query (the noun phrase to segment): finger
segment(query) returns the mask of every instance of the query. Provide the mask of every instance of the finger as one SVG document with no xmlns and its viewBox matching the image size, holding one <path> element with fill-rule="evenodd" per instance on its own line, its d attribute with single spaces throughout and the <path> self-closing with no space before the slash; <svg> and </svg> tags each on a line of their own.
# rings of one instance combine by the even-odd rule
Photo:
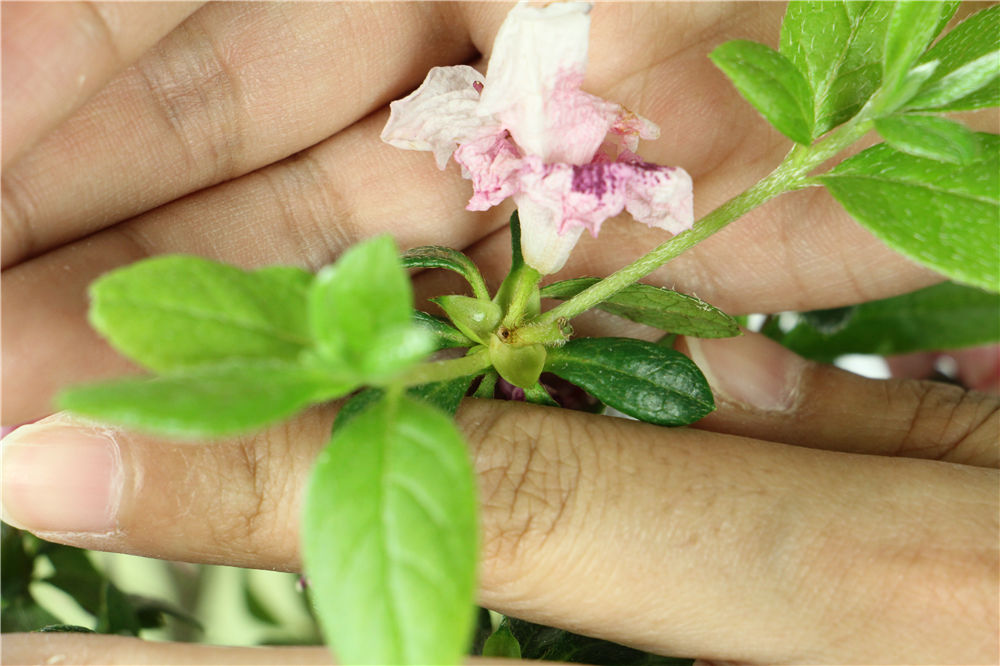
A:
<svg viewBox="0 0 1000 666">
<path fill-rule="evenodd" d="M 113 82 L 14 168 L 5 173 L 3 191 L 4 208 L 3 263 L 7 266 L 188 193 L 243 174 L 299 151 L 335 133 L 379 107 L 415 88 L 432 65 L 460 63 L 475 55 L 462 30 L 448 16 L 449 4 L 393 3 L 370 5 L 359 3 L 217 4 L 204 7 Z"/>
<path fill-rule="evenodd" d="M 72 655 L 72 663 L 81 666 L 130 666 L 172 664 L 176 665 L 235 666 L 268 666 L 279 664 L 290 666 L 307 665 L 325 665 L 335 663 L 329 650 L 323 647 L 296 646 L 292 647 L 235 647 L 152 641 L 132 637 L 70 633 L 33 633 L 29 634 L 4 634 L 4 664 L 48 664 L 63 663 L 68 655 Z M 469 658 L 466 663 L 482 666 L 501 666 L 517 662 L 499 659 Z"/>
<path fill-rule="evenodd" d="M 997 610 L 997 472 L 940 462 L 836 453 L 693 430 L 669 430 L 626 420 L 491 401 L 465 401 L 458 418 L 471 443 L 480 486 L 482 531 L 481 604 L 505 613 L 663 653 L 757 662 L 910 663 L 975 663 L 995 657 Z M 4 440 L 4 519 L 51 539 L 87 547 L 190 560 L 296 570 L 301 483 L 330 426 L 331 410 L 316 409 L 294 423 L 253 437 L 201 446 L 167 443 L 145 436 L 51 421 L 21 428 Z"/>
<path fill-rule="evenodd" d="M 742 337 L 716 340 L 685 338 L 678 347 L 689 354 L 709 380 L 717 403 L 717 410 L 697 424 L 711 430 L 838 451 L 941 460 L 993 468 L 1000 466 L 1000 397 L 938 382 L 907 379 L 871 380 L 829 365 L 809 362 L 762 335 L 747 332 Z"/>
<path fill-rule="evenodd" d="M 964 385 L 976 390 L 990 393 L 994 395 L 1000 395 L 1000 345 L 990 345 L 981 347 L 955 351 L 950 353 L 957 363 L 959 378 Z"/>
<path fill-rule="evenodd" d="M 200 3 L 154 3 L 135 5 L 126 3 L 98 2 L 45 3 L 9 2 L 2 5 L 3 79 L 4 112 L 2 138 L 4 148 L 2 164 L 5 169 L 37 141 L 88 99 L 118 72 L 126 67 L 194 11 Z"/>
</svg>

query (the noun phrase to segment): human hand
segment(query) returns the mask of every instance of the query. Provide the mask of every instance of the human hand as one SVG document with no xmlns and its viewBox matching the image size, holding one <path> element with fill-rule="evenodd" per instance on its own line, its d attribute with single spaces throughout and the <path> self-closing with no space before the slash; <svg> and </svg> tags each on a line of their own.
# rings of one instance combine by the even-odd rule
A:
<svg viewBox="0 0 1000 666">
<path fill-rule="evenodd" d="M 85 286 L 95 275 L 148 254 L 185 251 L 246 265 L 295 263 L 317 268 L 359 238 L 390 230 L 402 245 L 445 244 L 468 249 L 496 283 L 506 210 L 481 215 L 463 211 L 469 187 L 453 170 L 441 175 L 425 155 L 401 154 L 378 144 L 385 103 L 417 85 L 430 65 L 463 62 L 486 50 L 506 7 L 249 6 L 203 8 L 9 169 L 5 181 L 4 297 L 17 318 L 4 317 L 4 380 L 22 389 L 5 403 L 5 423 L 45 414 L 50 394 L 67 383 L 122 373 L 126 366 L 85 327 Z M 484 497 L 485 561 L 482 583 L 484 605 L 658 650 L 754 661 L 781 659 L 867 660 L 870 654 L 932 654 L 995 646 L 957 630 L 956 617 L 927 598 L 960 578 L 967 593 L 958 602 L 993 608 L 988 568 L 996 556 L 989 490 L 997 477 L 973 466 L 986 463 L 994 420 L 977 429 L 975 418 L 992 404 L 962 395 L 954 428 L 969 467 L 849 456 L 513 406 L 469 402 L 460 415 L 476 451 Z M 44 475 L 19 469 L 35 486 L 6 491 L 12 517 L 51 538 L 172 558 L 296 568 L 297 485 L 329 427 L 330 410 L 316 410 L 291 427 L 217 446 L 192 448 L 121 433 L 115 435 L 124 490 L 115 515 L 94 521 L 80 497 L 49 495 L 59 523 L 45 522 L 40 502 L 18 515 L 17 493 L 40 496 Z M 788 146 L 747 108 L 703 56 L 714 44 L 736 36 L 764 39 L 775 35 L 781 8 L 597 7 L 587 89 L 630 106 L 663 126 L 665 138 L 645 146 L 648 159 L 685 166 L 695 178 L 696 206 L 705 212 L 767 172 Z M 828 307 L 912 289 L 938 279 L 884 249 L 819 193 L 801 193 L 773 203 L 668 265 L 653 277 L 736 312 Z M 801 446 L 865 452 L 901 445 L 892 424 L 906 424 L 919 406 L 873 385 L 863 390 L 829 369 L 799 368 L 787 377 L 815 377 L 822 391 L 797 390 L 795 404 L 777 411 L 724 405 L 706 425 Z M 659 241 L 658 234 L 611 224 L 564 269 L 567 274 L 605 273 Z M 59 461 L 94 459 L 78 425 L 58 435 L 41 425 L 18 436 L 61 447 Z M 815 530 L 825 522 L 868 558 L 864 575 L 849 569 L 844 547 Z M 926 524 L 906 518 L 928 486 L 944 498 Z M 845 396 L 885 421 L 861 418 L 856 430 L 840 429 Z M 782 585 L 798 575 L 807 590 L 839 581 L 823 602 Z M 758 344 L 751 339 L 700 344 L 713 378 L 730 375 L 711 361 L 710 346 Z M 887 604 L 897 613 L 882 627 L 868 627 L 865 614 Z M 734 355 L 768 364 L 782 352 L 766 346 Z M 110 470 L 92 477 L 91 499 L 106 499 Z M 830 626 L 853 638 L 869 631 L 855 646 L 835 646 Z M 942 444 L 940 435 L 916 430 L 916 449 Z M 52 351 L 62 345 L 78 352 L 52 368 Z M 886 486 L 897 494 L 888 508 L 875 492 Z M 4 470 L 16 469 L 18 447 L 9 447 Z M 754 607 L 756 626 L 739 613 L 740 604 Z M 885 590 L 885 572 L 892 572 L 899 587 Z M 858 611 L 842 617 L 838 604 L 853 603 Z M 46 457 L 48 484 L 60 470 Z M 885 513 L 866 519 L 863 508 L 875 506 Z M 350 44 L 328 38 L 351 30 Z M 138 122 L 121 109 L 140 109 Z M 230 494 L 221 496 L 220 469 Z M 199 515 L 198 526 L 177 519 Z M 936 539 L 956 548 L 943 554 Z"/>
</svg>

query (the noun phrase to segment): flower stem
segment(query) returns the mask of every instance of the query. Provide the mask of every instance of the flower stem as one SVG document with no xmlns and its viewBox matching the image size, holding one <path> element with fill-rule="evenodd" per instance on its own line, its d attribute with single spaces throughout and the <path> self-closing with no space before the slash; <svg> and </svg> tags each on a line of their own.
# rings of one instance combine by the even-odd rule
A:
<svg viewBox="0 0 1000 666">
<path fill-rule="evenodd" d="M 503 319 L 502 324 L 508 328 L 516 326 L 523 318 L 529 303 L 538 290 L 538 285 L 541 279 L 541 274 L 535 269 L 525 264 L 518 269 L 508 307 Z"/>
<path fill-rule="evenodd" d="M 462 358 L 422 363 L 415 366 L 394 381 L 394 385 L 406 387 L 444 381 L 480 373 L 491 366 L 491 361 L 487 350 L 483 347 L 479 347 L 468 355 Z"/>
<path fill-rule="evenodd" d="M 695 223 L 692 228 L 673 237 L 647 254 L 554 308 L 544 313 L 531 323 L 538 325 L 550 324 L 561 318 L 568 320 L 597 305 L 707 238 L 756 207 L 783 193 L 813 184 L 806 177 L 808 173 L 862 137 L 871 127 L 871 121 L 859 114 L 855 119 L 842 126 L 811 147 L 795 146 L 777 168 L 756 184 L 712 211 Z"/>
</svg>

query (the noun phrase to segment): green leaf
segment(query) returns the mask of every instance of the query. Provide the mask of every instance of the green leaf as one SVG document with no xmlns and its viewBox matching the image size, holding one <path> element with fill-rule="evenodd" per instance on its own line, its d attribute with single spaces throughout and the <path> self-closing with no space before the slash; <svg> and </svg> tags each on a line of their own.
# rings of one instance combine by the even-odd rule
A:
<svg viewBox="0 0 1000 666">
<path fill-rule="evenodd" d="M 137 619 L 142 628 L 156 628 L 164 626 L 165 622 L 164 617 L 169 616 L 201 631 L 202 626 L 194 617 L 172 604 L 166 601 L 133 594 L 128 594 L 127 598 L 132 606 Z"/>
<path fill-rule="evenodd" d="M 106 578 L 93 564 L 87 555 L 86 551 L 66 546 L 57 546 L 47 550 L 45 554 L 51 563 L 54 571 L 44 581 L 66 592 L 86 611 L 96 616 L 100 611 L 102 587 Z"/>
<path fill-rule="evenodd" d="M 916 1 L 904 1 L 894 3 L 887 30 L 883 64 L 883 85 L 891 86 L 902 78 L 916 62 L 933 38 L 937 35 L 957 9 L 959 3 L 926 0 Z"/>
<path fill-rule="evenodd" d="M 994 5 L 971 16 L 942 38 L 923 55 L 921 62 L 939 61 L 939 65 L 918 94 L 911 102 L 911 106 L 919 108 L 932 108 L 942 111 L 970 110 L 1000 105 L 1000 78 L 997 74 L 1000 46 L 1000 6 Z"/>
<path fill-rule="evenodd" d="M 90 634 L 97 633 L 92 629 L 78 625 L 60 624 L 52 624 L 43 627 L 37 630 L 40 633 L 86 633 Z"/>
<path fill-rule="evenodd" d="M 96 633 L 137 636 L 142 628 L 133 606 L 129 598 L 111 582 L 106 580 L 102 588 L 100 609 L 97 618 Z"/>
<path fill-rule="evenodd" d="M 969 101 L 957 102 L 971 98 L 972 94 L 985 88 L 1000 76 L 1000 49 L 987 54 L 962 66 L 922 89 L 907 102 L 910 108 L 943 110 L 947 107 L 955 108 L 956 102 L 961 106 L 969 105 Z M 990 86 L 990 90 L 976 96 L 982 106 L 995 106 L 1000 104 L 1000 86 Z M 989 95 L 992 90 L 995 94 Z"/>
<path fill-rule="evenodd" d="M 719 338 L 740 335 L 739 326 L 735 319 L 697 298 L 666 289 L 640 283 L 636 283 L 624 289 L 596 307 L 600 309 L 635 322 L 655 327 L 672 333 L 704 338 Z M 600 278 L 578 278 L 553 283 L 542 288 L 541 296 L 546 298 L 569 299 L 598 282 Z"/>
<path fill-rule="evenodd" d="M 888 145 L 899 151 L 918 157 L 956 164 L 967 164 L 975 160 L 980 154 L 978 141 L 974 133 L 959 123 L 943 118 L 926 115 L 905 114 L 889 116 L 875 120 L 875 127 Z"/>
<path fill-rule="evenodd" d="M 448 348 L 465 347 L 471 347 L 474 343 L 458 330 L 451 326 L 443 319 L 415 309 L 413 313 L 414 324 L 428 332 L 435 340 L 434 351 Z"/>
<path fill-rule="evenodd" d="M 489 300 L 490 296 L 484 280 L 480 272 L 472 260 L 462 253 L 450 248 L 439 246 L 420 246 L 412 249 L 404 253 L 401 258 L 403 266 L 407 268 L 439 268 L 453 271 L 463 276 L 472 288 L 476 299 Z"/>
<path fill-rule="evenodd" d="M 410 281 L 399 259 L 394 242 L 390 236 L 383 235 L 352 247 L 336 263 L 321 270 L 314 282 L 308 296 L 310 329 L 319 349 L 319 354 L 334 372 L 341 367 L 355 373 L 359 382 L 380 383 L 428 354 L 433 347 L 433 338 L 412 324 L 412 291 Z"/>
<path fill-rule="evenodd" d="M 762 44 L 745 40 L 734 40 L 720 45 L 708 56 L 731 80 L 745 99 L 749 102 L 773 125 L 783 134 L 797 143 L 809 145 L 813 137 L 814 117 L 812 94 L 809 84 L 793 63 L 780 53 Z"/>
<path fill-rule="evenodd" d="M 429 300 L 440 306 L 459 330 L 473 340 L 482 344 L 486 344 L 499 323 L 503 313 L 499 305 L 488 300 L 483 300 L 460 295 L 444 295 Z"/>
<path fill-rule="evenodd" d="M 511 632 L 509 627 L 504 621 L 494 633 L 489 636 L 483 646 L 482 657 L 488 657 L 514 659 L 520 659 L 521 655 L 520 646 L 517 640 Z"/>
<path fill-rule="evenodd" d="M 797 1 L 789 3 L 781 29 L 780 50 L 805 76 L 811 87 L 814 101 L 815 121 L 812 134 L 814 138 L 854 116 L 879 87 L 882 74 L 882 57 L 887 26 L 893 5 L 888 2 Z"/>
<path fill-rule="evenodd" d="M 553 399 L 549 393 L 540 383 L 536 383 L 534 386 L 524 389 L 526 402 L 554 407 L 561 406 Z"/>
<path fill-rule="evenodd" d="M 147 368 L 158 371 L 167 371 L 234 359 L 294 359 L 310 342 L 306 319 L 306 291 L 312 275 L 297 268 L 275 267 L 251 272 L 198 257 L 174 255 L 149 259 L 109 272 L 90 286 L 91 305 L 89 317 L 92 325 L 117 349 Z"/>
<path fill-rule="evenodd" d="M 893 249 L 958 281 L 993 290 L 1000 290 L 1000 269 L 996 249 L 1000 243 L 1000 205 L 1000 141 L 996 135 L 976 134 L 983 153 L 979 160 L 960 166 L 910 156 L 884 145 L 877 145 L 843 162 L 830 172 L 818 178 L 853 217 Z"/>
<path fill-rule="evenodd" d="M 315 369 L 276 361 L 257 361 L 242 363 L 199 367 L 183 373 L 147 378 L 126 379 L 76 387 L 64 391 L 57 400 L 60 407 L 84 416 L 112 423 L 183 437 L 202 437 L 226 435 L 261 427 L 288 417 L 309 405 L 345 394 L 357 386 L 354 382 L 335 379 Z"/>
<path fill-rule="evenodd" d="M 61 623 L 60 619 L 41 606 L 29 595 L 22 595 L 4 602 L 0 619 L 0 630 L 4 633 L 34 631 L 44 627 Z"/>
<path fill-rule="evenodd" d="M 335 432 L 313 468 L 305 501 L 303 555 L 320 621 L 329 644 L 341 663 L 406 664 L 458 664 L 464 656 L 474 619 L 475 575 L 478 548 L 477 495 L 467 447 L 452 422 L 438 410 L 404 396 L 396 400 L 382 400 Z"/>
<path fill-rule="evenodd" d="M 827 363 L 840 355 L 853 353 L 891 355 L 923 351 L 948 350 L 1000 342 L 1000 295 L 948 282 L 907 294 L 857 305 L 844 327 L 828 332 L 820 331 L 807 320 L 801 322 L 778 339 L 786 346 L 804 356 Z"/>
<path fill-rule="evenodd" d="M 830 334 L 835 333 L 843 329 L 850 321 L 856 310 L 855 305 L 809 311 L 800 313 L 801 318 L 815 329 L 825 334 Z"/>
<path fill-rule="evenodd" d="M 408 387 L 407 393 L 410 397 L 434 406 L 451 417 L 456 413 L 474 378 L 473 376 L 467 376 L 445 381 Z M 359 392 L 341 407 L 334 422 L 333 431 L 335 432 L 373 405 L 379 402 L 385 396 L 385 390 L 376 388 L 369 388 Z"/>
<path fill-rule="evenodd" d="M 550 350 L 545 369 L 583 388 L 602 401 L 624 413 L 646 422 L 674 426 L 691 424 L 714 410 L 714 401 L 710 388 L 697 366 L 681 353 L 649 342 L 627 338 L 581 338 L 571 341 L 561 348 Z"/>
<path fill-rule="evenodd" d="M 3 564 L 0 568 L 0 597 L 4 602 L 8 602 L 19 596 L 27 595 L 34 571 L 34 556 L 25 548 L 24 537 L 26 533 L 3 523 L 2 528 L 2 540 L 0 540 L 0 560 Z"/>
</svg>

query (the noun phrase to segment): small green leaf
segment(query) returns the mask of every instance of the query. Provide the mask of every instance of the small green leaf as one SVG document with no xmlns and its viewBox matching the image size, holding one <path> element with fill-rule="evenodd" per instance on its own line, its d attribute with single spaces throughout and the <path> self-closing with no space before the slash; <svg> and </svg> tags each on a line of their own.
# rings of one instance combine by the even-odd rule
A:
<svg viewBox="0 0 1000 666">
<path fill-rule="evenodd" d="M 783 134 L 798 143 L 808 145 L 813 138 L 814 116 L 812 93 L 809 84 L 793 63 L 780 53 L 762 44 L 745 40 L 734 40 L 720 45 L 708 56 L 732 81 L 744 98 L 748 101 L 773 125 Z"/>
<path fill-rule="evenodd" d="M 66 592 L 85 610 L 95 615 L 99 613 L 103 583 L 106 577 L 94 566 L 84 550 L 60 545 L 46 550 L 45 555 L 53 566 L 53 574 L 43 580 Z"/>
<path fill-rule="evenodd" d="M 526 402 L 554 407 L 561 406 L 553 399 L 549 393 L 540 383 L 536 383 L 534 386 L 524 389 Z"/>
<path fill-rule="evenodd" d="M 483 300 L 460 295 L 444 295 L 429 300 L 440 306 L 459 330 L 473 340 L 485 345 L 497 327 L 503 314 L 499 305 L 488 300 Z"/>
<path fill-rule="evenodd" d="M 61 620 L 50 612 L 38 604 L 31 595 L 25 594 L 4 602 L 2 612 L 0 616 L 0 630 L 4 633 L 34 631 L 47 626 L 62 624 Z"/>
<path fill-rule="evenodd" d="M 937 35 L 957 9 L 959 3 L 925 0 L 919 1 L 898 1 L 894 3 L 887 29 L 883 63 L 883 85 L 893 85 L 902 78 L 922 54 L 933 38 Z"/>
<path fill-rule="evenodd" d="M 444 319 L 415 309 L 413 314 L 414 324 L 428 332 L 435 340 L 434 351 L 450 348 L 463 347 L 470 347 L 475 343 L 449 324 Z"/>
<path fill-rule="evenodd" d="M 681 353 L 649 342 L 626 338 L 580 338 L 569 342 L 564 347 L 550 350 L 545 369 L 583 388 L 602 401 L 624 413 L 646 422 L 670 426 L 687 425 L 705 416 L 714 409 L 714 399 L 705 378 L 694 363 Z"/>
<path fill-rule="evenodd" d="M 958 166 L 906 155 L 883 144 L 875 146 L 845 161 L 819 179 L 855 219 L 895 250 L 956 280 L 994 291 L 1000 289 L 1000 266 L 996 251 L 1000 238 L 1000 141 L 995 134 L 976 134 L 982 152 L 981 158 L 966 165 Z"/>
<path fill-rule="evenodd" d="M 474 376 L 456 378 L 451 380 L 409 387 L 406 393 L 411 397 L 436 407 L 449 416 L 453 416 L 468 391 Z M 334 433 L 383 398 L 385 390 L 376 388 L 369 388 L 359 392 L 343 405 L 338 413 L 333 426 Z"/>
<path fill-rule="evenodd" d="M 288 267 L 273 267 L 251 272 L 198 257 L 174 255 L 154 258 L 115 270 L 103 276 L 91 285 L 90 323 L 119 351 L 152 370 L 168 371 L 234 359 L 294 359 L 310 342 L 306 318 L 306 292 L 313 275 L 299 269 Z"/>
<path fill-rule="evenodd" d="M 116 424 L 183 437 L 221 436 L 258 428 L 288 417 L 309 405 L 343 395 L 357 386 L 354 382 L 337 380 L 317 370 L 274 360 L 198 367 L 186 372 L 150 378 L 132 378 L 76 387 L 64 391 L 57 400 L 60 407 L 84 416 Z"/>
<path fill-rule="evenodd" d="M 97 618 L 96 633 L 137 636 L 142 628 L 130 599 L 110 581 L 106 580 L 102 588 L 100 609 Z"/>
<path fill-rule="evenodd" d="M 157 628 L 165 625 L 165 616 L 169 616 L 192 627 L 201 630 L 202 626 L 194 617 L 172 604 L 166 601 L 133 594 L 126 595 L 133 608 L 137 619 L 142 628 Z"/>
<path fill-rule="evenodd" d="M 994 51 L 968 63 L 923 88 L 909 100 L 908 106 L 912 108 L 925 109 L 942 109 L 954 104 L 959 100 L 967 98 L 986 87 L 1000 76 L 1000 51 Z M 994 106 L 1000 103 L 1000 95 L 993 95 L 991 99 L 984 95 L 977 96 L 983 100 L 983 106 Z M 991 86 L 992 90 L 1000 90 L 997 86 Z"/>
<path fill-rule="evenodd" d="M 997 72 L 1000 67 L 1000 6 L 994 5 L 971 16 L 942 38 L 924 54 L 920 61 L 924 63 L 938 61 L 938 67 L 910 103 L 913 108 L 933 108 L 940 111 L 956 111 L 982 108 L 1000 105 L 1000 76 Z"/>
<path fill-rule="evenodd" d="M 815 123 L 812 134 L 814 138 L 854 116 L 879 87 L 882 73 L 882 58 L 886 32 L 893 4 L 889 2 L 794 1 L 789 3 L 782 26 L 780 51 L 804 74 L 811 87 L 814 101 Z"/>
<path fill-rule="evenodd" d="M 800 313 L 802 319 L 815 329 L 825 334 L 830 334 L 835 333 L 845 328 L 852 318 L 856 310 L 856 305 L 847 306 L 809 311 Z"/>
<path fill-rule="evenodd" d="M 876 129 L 889 146 L 899 151 L 915 156 L 956 164 L 967 164 L 975 160 L 979 155 L 979 144 L 975 134 L 963 125 L 944 118 L 926 115 L 905 114 L 884 117 L 875 121 Z"/>
<path fill-rule="evenodd" d="M 489 300 L 490 296 L 484 280 L 480 272 L 472 260 L 462 253 L 450 248 L 438 246 L 422 246 L 411 249 L 402 255 L 402 263 L 405 268 L 439 268 L 453 271 L 463 276 L 472 288 L 476 299 Z"/>
<path fill-rule="evenodd" d="M 704 338 L 720 338 L 740 335 L 739 326 L 735 319 L 697 298 L 666 289 L 636 282 L 597 306 L 597 308 L 639 323 L 655 327 L 672 333 Z M 600 278 L 577 278 L 549 284 L 541 289 L 541 296 L 545 298 L 569 299 L 598 282 Z"/>
<path fill-rule="evenodd" d="M 512 659 L 521 659 L 521 653 L 520 646 L 517 640 L 511 632 L 509 627 L 506 623 L 502 623 L 500 627 L 492 634 L 489 636 L 483 646 L 482 657 L 488 657 Z"/>
<path fill-rule="evenodd" d="M 947 282 L 910 293 L 856 306 L 850 319 L 841 328 L 831 331 L 818 330 L 809 318 L 776 339 L 801 355 L 827 363 L 840 355 L 853 353 L 891 355 L 923 351 L 948 350 L 1000 342 L 1000 295 Z"/>
<path fill-rule="evenodd" d="M 4 523 L 2 527 L 2 541 L 0 541 L 0 560 L 3 565 L 0 569 L 0 597 L 5 603 L 17 597 L 28 594 L 28 587 L 32 580 L 34 572 L 35 558 L 25 547 L 24 538 L 25 533 Z"/>
<path fill-rule="evenodd" d="M 310 477 L 304 508 L 303 555 L 321 625 L 332 650 L 343 664 L 459 664 L 468 646 L 474 617 L 475 575 L 478 552 L 477 495 L 467 447 L 452 422 L 438 410 L 406 397 L 381 400 L 337 431 L 318 458 Z"/>
<path fill-rule="evenodd" d="M 391 237 L 384 235 L 352 247 L 334 264 L 325 268 L 317 275 L 309 294 L 309 325 L 321 356 L 332 370 L 342 369 L 355 373 L 359 382 L 379 383 L 428 354 L 433 347 L 433 338 L 412 324 L 412 289 Z"/>
<path fill-rule="evenodd" d="M 532 387 L 537 383 L 546 360 L 546 349 L 540 344 L 535 344 L 523 346 L 516 346 L 503 342 L 496 336 L 492 336 L 489 347 L 491 363 L 503 379 L 512 384 L 521 388 L 527 389 Z"/>
<path fill-rule="evenodd" d="M 51 624 L 43 627 L 37 630 L 40 633 L 86 633 L 90 634 L 97 633 L 92 629 L 78 625 L 60 624 Z"/>
</svg>

